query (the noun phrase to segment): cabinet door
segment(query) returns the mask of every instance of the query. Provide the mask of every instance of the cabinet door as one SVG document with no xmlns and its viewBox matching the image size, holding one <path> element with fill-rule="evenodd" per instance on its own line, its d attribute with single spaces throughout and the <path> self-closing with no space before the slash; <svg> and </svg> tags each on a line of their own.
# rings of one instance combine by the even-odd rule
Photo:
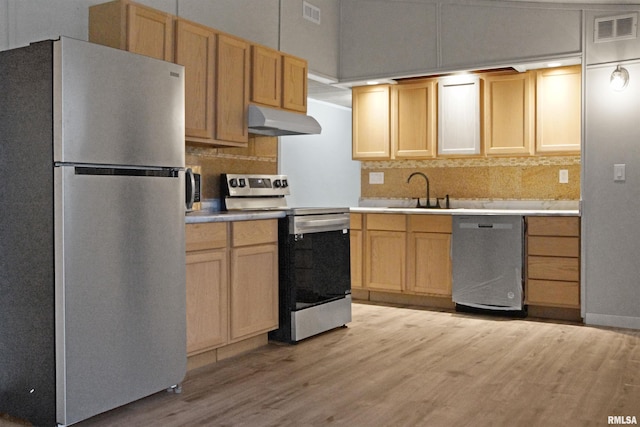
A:
<svg viewBox="0 0 640 427">
<path fill-rule="evenodd" d="M 479 78 L 474 75 L 466 75 L 441 78 L 438 82 L 438 155 L 467 155 L 480 153 L 480 113 Z"/>
<path fill-rule="evenodd" d="M 435 156 L 436 134 L 436 81 L 432 79 L 418 83 L 399 85 L 393 89 L 395 94 L 393 103 L 392 124 L 392 144 L 396 158 L 429 158 Z"/>
<path fill-rule="evenodd" d="M 287 55 L 283 55 L 283 85 L 282 106 L 286 109 L 306 113 L 307 109 L 307 61 Z"/>
<path fill-rule="evenodd" d="M 363 286 L 363 251 L 363 234 L 362 227 L 363 215 L 358 213 L 352 213 L 350 216 L 350 258 L 351 280 L 351 286 L 357 288 L 362 288 Z"/>
<path fill-rule="evenodd" d="M 414 292 L 443 296 L 451 296 L 452 273 L 451 258 L 451 235 L 442 233 L 410 233 L 409 238 L 408 269 L 407 289 Z"/>
<path fill-rule="evenodd" d="M 281 107 L 282 77 L 282 53 L 262 46 L 252 45 L 251 78 L 251 102 L 276 107 Z"/>
<path fill-rule="evenodd" d="M 534 122 L 534 98 L 531 73 L 520 73 L 504 75 L 489 75 L 485 77 L 484 96 L 484 135 L 485 153 L 491 155 L 532 154 L 535 127 Z"/>
<path fill-rule="evenodd" d="M 218 34 L 217 39 L 217 65 L 216 86 L 217 90 L 216 99 L 216 139 L 241 143 L 248 143 L 248 125 L 247 120 L 249 100 L 250 45 L 244 41 L 225 34 Z"/>
<path fill-rule="evenodd" d="M 231 263 L 230 320 L 230 339 L 234 341 L 278 328 L 278 251 L 277 244 L 261 245 L 232 248 Z"/>
<path fill-rule="evenodd" d="M 563 281 L 556 281 L 529 279 L 527 285 L 527 304 L 557 307 L 580 309 L 580 289 L 579 282 Z"/>
<path fill-rule="evenodd" d="M 175 61 L 185 67 L 185 128 L 186 136 L 214 139 L 214 94 L 215 56 L 215 33 L 206 27 L 178 18 L 176 25 L 176 46 Z"/>
<path fill-rule="evenodd" d="M 154 9 L 135 4 L 128 4 L 127 27 L 127 50 L 136 53 L 167 61 L 172 62 L 174 50 L 173 45 L 173 16 Z"/>
<path fill-rule="evenodd" d="M 350 252 L 351 274 L 351 286 L 357 288 L 362 288 L 363 286 L 362 276 L 363 256 L 363 242 L 362 244 L 363 234 L 362 230 L 350 230 Z"/>
<path fill-rule="evenodd" d="M 390 89 L 388 85 L 353 87 L 352 92 L 352 129 L 353 159 L 390 159 Z"/>
<path fill-rule="evenodd" d="M 406 243 L 406 233 L 394 231 L 367 230 L 366 237 L 366 248 L 365 273 L 366 287 L 373 290 L 381 290 L 400 291 L 404 290 L 405 285 Z"/>
<path fill-rule="evenodd" d="M 537 118 L 536 141 L 536 151 L 540 153 L 561 152 L 576 152 L 580 150 L 581 134 L 581 66 L 573 66 L 537 71 Z"/>
<path fill-rule="evenodd" d="M 226 344 L 228 338 L 227 334 L 228 328 L 228 304 L 227 251 L 223 249 L 203 252 L 188 252 L 186 256 L 186 290 L 187 334 L 187 353 L 191 355 Z"/>
</svg>

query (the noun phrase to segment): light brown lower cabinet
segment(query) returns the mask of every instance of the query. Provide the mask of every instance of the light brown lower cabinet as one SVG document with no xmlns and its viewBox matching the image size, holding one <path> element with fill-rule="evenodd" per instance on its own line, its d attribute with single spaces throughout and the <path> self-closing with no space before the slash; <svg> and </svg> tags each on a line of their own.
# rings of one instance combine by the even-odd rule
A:
<svg viewBox="0 0 640 427">
<path fill-rule="evenodd" d="M 365 247 L 365 287 L 374 290 L 403 291 L 405 287 L 406 255 L 406 216 L 402 214 L 368 214 L 366 218 Z"/>
<path fill-rule="evenodd" d="M 278 327 L 278 266 L 277 219 L 247 221 L 194 224 L 186 224 L 187 354 L 192 356 L 208 352 L 264 334 Z"/>
<path fill-rule="evenodd" d="M 230 340 L 233 341 L 251 336 L 257 333 L 266 332 L 278 328 L 278 252 L 277 243 L 233 248 L 231 254 L 231 261 L 230 322 Z"/>
<path fill-rule="evenodd" d="M 526 247 L 527 253 L 526 295 L 526 303 L 532 305 L 579 309 L 580 305 L 580 217 L 555 217 L 527 217 L 527 239 Z"/>
<path fill-rule="evenodd" d="M 452 296 L 452 276 L 451 247 L 452 219 L 451 215 L 409 215 L 409 228 L 408 267 L 407 290 L 417 293 L 444 296 Z"/>
<path fill-rule="evenodd" d="M 363 251 L 365 279 L 363 289 L 373 291 L 395 292 L 410 295 L 426 295 L 440 297 L 450 297 L 452 284 L 451 243 L 452 222 L 450 215 L 366 214 L 364 220 L 364 247 Z"/>
<path fill-rule="evenodd" d="M 186 259 L 187 283 L 187 354 L 194 354 L 224 345 L 228 340 L 228 258 L 226 249 L 187 253 Z"/>
<path fill-rule="evenodd" d="M 357 213 L 352 213 L 350 216 L 350 253 L 351 285 L 352 289 L 362 289 L 363 285 L 363 232 L 362 228 L 363 214 Z"/>
</svg>

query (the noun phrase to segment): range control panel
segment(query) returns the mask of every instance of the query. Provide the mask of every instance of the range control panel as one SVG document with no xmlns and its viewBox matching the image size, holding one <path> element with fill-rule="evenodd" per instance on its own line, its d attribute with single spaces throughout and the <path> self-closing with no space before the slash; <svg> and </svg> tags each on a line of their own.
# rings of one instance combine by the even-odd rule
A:
<svg viewBox="0 0 640 427">
<path fill-rule="evenodd" d="M 236 197 L 278 197 L 285 196 L 290 194 L 288 180 L 286 175 L 268 175 L 246 174 L 221 174 L 221 180 L 223 196 Z"/>
</svg>

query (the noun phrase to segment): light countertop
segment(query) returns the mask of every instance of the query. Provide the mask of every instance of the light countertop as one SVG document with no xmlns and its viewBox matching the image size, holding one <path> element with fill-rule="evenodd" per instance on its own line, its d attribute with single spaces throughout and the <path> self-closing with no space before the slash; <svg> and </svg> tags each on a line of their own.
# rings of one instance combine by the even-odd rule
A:
<svg viewBox="0 0 640 427">
<path fill-rule="evenodd" d="M 481 199 L 454 199 L 450 201 L 452 209 L 436 209 L 416 208 L 416 199 L 362 198 L 359 202 L 359 207 L 350 208 L 353 213 L 389 213 L 412 214 L 436 214 L 459 215 L 507 215 L 530 216 L 580 216 L 580 202 L 576 200 L 503 200 Z M 420 202 L 425 205 L 425 198 Z M 432 203 L 436 202 L 432 198 Z"/>
<path fill-rule="evenodd" d="M 414 208 L 396 207 L 356 207 L 349 210 L 354 213 L 388 213 L 409 214 L 454 215 L 505 215 L 528 216 L 580 216 L 579 210 L 565 209 L 503 209 L 471 208 L 441 209 Z"/>
</svg>

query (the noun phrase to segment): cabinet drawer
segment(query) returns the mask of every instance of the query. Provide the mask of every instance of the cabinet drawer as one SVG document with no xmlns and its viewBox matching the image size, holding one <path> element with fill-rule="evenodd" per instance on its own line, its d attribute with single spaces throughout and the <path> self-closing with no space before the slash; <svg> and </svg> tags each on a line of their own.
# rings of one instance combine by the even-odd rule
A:
<svg viewBox="0 0 640 427">
<path fill-rule="evenodd" d="M 564 257 L 578 257 L 580 252 L 580 243 L 578 237 L 552 237 L 530 236 L 528 238 L 527 249 L 529 255 L 555 256 Z"/>
<path fill-rule="evenodd" d="M 446 233 L 452 233 L 452 215 L 409 215 L 409 231 L 416 232 Z"/>
<path fill-rule="evenodd" d="M 376 230 L 399 231 L 406 231 L 406 216 L 403 214 L 368 214 L 366 217 L 366 226 L 367 230 Z"/>
<path fill-rule="evenodd" d="M 232 247 L 254 245 L 268 243 L 277 242 L 277 219 L 271 219 L 269 220 L 245 221 L 239 221 L 231 223 L 232 237 Z"/>
<path fill-rule="evenodd" d="M 552 236 L 580 236 L 580 219 L 577 217 L 547 217 L 542 216 L 538 217 L 527 217 L 527 235 Z"/>
<path fill-rule="evenodd" d="M 537 280 L 529 280 L 527 288 L 527 303 L 534 305 L 538 304 L 540 305 L 561 306 L 565 307 L 580 308 L 580 291 L 578 282 L 553 281 Z"/>
<path fill-rule="evenodd" d="M 227 243 L 227 223 L 202 223 L 200 224 L 186 224 L 185 231 L 186 251 L 191 251 L 211 249 L 222 248 L 226 247 Z"/>
<path fill-rule="evenodd" d="M 528 264 L 527 277 L 534 279 L 558 280 L 565 281 L 579 281 L 579 258 L 550 257 L 538 256 L 528 256 Z"/>
<path fill-rule="evenodd" d="M 354 213 L 350 214 L 350 229 L 361 230 L 362 228 L 362 216 L 364 215 L 357 213 Z"/>
</svg>

